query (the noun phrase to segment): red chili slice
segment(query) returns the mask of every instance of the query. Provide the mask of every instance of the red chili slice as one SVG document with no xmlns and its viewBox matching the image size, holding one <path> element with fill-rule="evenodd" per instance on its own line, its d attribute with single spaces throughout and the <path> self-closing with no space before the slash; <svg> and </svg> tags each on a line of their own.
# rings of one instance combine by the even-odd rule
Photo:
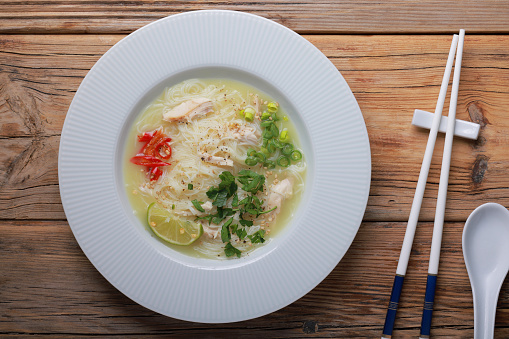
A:
<svg viewBox="0 0 509 339">
<path fill-rule="evenodd" d="M 163 172 L 162 171 L 159 167 L 153 167 L 149 172 L 150 181 L 157 181 L 159 179 Z"/>
<path fill-rule="evenodd" d="M 134 164 L 148 167 L 147 171 L 150 181 L 155 181 L 159 179 L 163 172 L 159 167 L 171 165 L 161 160 L 162 159 L 169 159 L 173 153 L 169 143 L 172 139 L 166 136 L 162 131 L 162 129 L 158 129 L 151 132 L 146 132 L 138 136 L 137 138 L 139 142 L 146 142 L 138 154 L 129 160 Z"/>
<path fill-rule="evenodd" d="M 131 162 L 137 165 L 139 165 L 151 167 L 154 167 L 167 166 L 171 164 L 162 161 L 155 157 L 150 155 L 138 154 L 130 159 Z"/>
<path fill-rule="evenodd" d="M 168 159 L 172 156 L 172 151 L 171 146 L 167 143 L 172 139 L 168 137 L 165 137 L 156 145 L 155 150 L 157 150 L 156 156 L 158 156 L 162 158 L 163 159 Z"/>
<path fill-rule="evenodd" d="M 151 140 L 156 132 L 158 131 L 157 130 L 150 132 L 146 132 L 141 135 L 138 135 L 138 141 L 141 142 L 147 142 Z"/>
<path fill-rule="evenodd" d="M 159 130 L 156 130 L 152 132 L 153 134 L 152 138 L 141 148 L 140 153 L 143 153 L 147 155 L 154 155 L 153 152 L 154 149 L 156 144 L 158 143 L 158 138 Z"/>
<path fill-rule="evenodd" d="M 160 130 L 156 130 L 153 137 L 150 140 L 140 151 L 140 153 L 145 153 L 143 154 L 149 155 L 158 156 L 157 152 L 160 147 L 165 143 L 172 140 L 171 139 L 171 138 L 165 136 Z"/>
</svg>

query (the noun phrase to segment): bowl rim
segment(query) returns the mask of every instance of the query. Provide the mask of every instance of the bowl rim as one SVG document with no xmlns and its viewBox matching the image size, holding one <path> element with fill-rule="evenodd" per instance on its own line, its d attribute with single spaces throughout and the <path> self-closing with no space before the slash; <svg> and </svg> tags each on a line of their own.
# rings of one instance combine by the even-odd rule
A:
<svg viewBox="0 0 509 339">
<path fill-rule="evenodd" d="M 371 160 L 366 127 L 356 100 L 346 82 L 334 66 L 316 47 L 293 31 L 270 20 L 246 13 L 222 10 L 205 10 L 178 14 L 150 23 L 124 38 L 103 55 L 83 80 L 70 106 L 63 128 L 59 153 L 59 180 L 62 203 L 74 236 L 87 257 L 108 281 L 128 297 L 147 308 L 178 319 L 209 323 L 221 323 L 251 319 L 280 309 L 306 294 L 327 276 L 342 258 L 357 233 L 366 207 L 371 177 Z M 222 39 L 225 35 L 233 40 L 248 36 L 255 41 L 263 40 L 277 43 L 268 45 L 278 52 L 273 56 L 275 65 L 292 70 L 300 68 L 300 73 L 285 72 L 279 75 L 284 80 L 270 78 L 278 71 L 267 63 L 263 64 L 264 56 L 258 52 L 247 71 L 255 70 L 254 75 L 263 74 L 295 104 L 297 109 L 306 111 L 302 116 L 311 136 L 311 145 L 316 167 L 308 208 L 318 208 L 314 193 L 328 199 L 336 195 L 327 188 L 341 188 L 346 211 L 341 206 L 333 212 L 343 220 L 341 230 L 330 226 L 338 221 L 330 210 L 326 215 L 313 216 L 307 211 L 298 222 L 303 225 L 319 220 L 330 234 L 331 239 L 320 240 L 327 242 L 330 256 L 321 257 L 310 252 L 307 247 L 292 248 L 284 243 L 306 244 L 318 248 L 316 235 L 310 233 L 306 239 L 295 232 L 264 255 L 243 265 L 232 265 L 225 269 L 216 269 L 199 265 L 193 266 L 168 257 L 142 241 L 133 229 L 121 229 L 127 218 L 119 208 L 121 195 L 115 187 L 114 162 L 118 148 L 119 131 L 129 109 L 141 94 L 134 98 L 121 91 L 136 83 L 136 89 L 147 88 L 159 78 L 150 67 L 150 62 L 162 57 L 159 50 L 155 56 L 147 55 L 144 46 L 158 48 L 154 39 L 177 40 L 191 50 L 206 50 L 211 53 L 209 61 L 204 63 L 204 56 L 191 55 L 188 61 L 196 66 L 229 64 L 237 67 L 240 59 L 220 54 L 229 48 Z M 325 89 L 327 97 L 338 96 L 341 109 L 323 121 L 315 119 L 317 113 L 308 108 L 310 103 L 301 106 L 299 95 L 304 91 L 291 82 L 303 78 L 311 81 L 309 87 L 320 86 L 321 80 L 332 87 Z M 224 281 L 230 281 L 254 291 L 249 297 L 249 307 L 228 295 L 221 297 L 208 295 L 221 288 Z M 166 36 L 167 32 L 182 33 L 187 31 L 193 37 L 199 36 L 199 31 L 222 47 L 221 51 L 210 49 L 208 40 L 198 47 L 193 39 Z M 322 140 L 332 136 L 335 142 L 344 143 L 346 139 L 352 145 L 335 151 Z M 326 127 L 347 129 L 348 139 L 334 132 L 318 131 Z M 329 111 L 335 106 L 330 101 L 314 103 L 313 107 Z M 263 278 L 273 285 L 263 292 L 256 290 Z M 175 291 L 169 291 L 157 285 L 163 281 L 172 281 Z M 101 199 L 110 199 L 115 206 L 110 212 Z M 210 286 L 202 287 L 194 281 L 208 280 Z M 114 133 L 109 134 L 106 124 L 113 121 Z M 322 203 L 328 211 L 335 206 L 328 201 Z M 176 272 L 186 282 L 171 280 Z M 331 175 L 331 183 L 324 182 L 322 175 Z M 111 145 L 103 152 L 96 151 L 104 144 Z M 194 294 L 185 294 L 185 285 L 190 287 Z M 93 190 L 100 198 L 85 196 Z M 175 56 L 176 68 L 184 61 Z M 323 154 L 332 150 L 333 160 Z M 211 36 L 210 31 L 221 35 L 221 39 Z M 303 265 L 306 269 L 306 275 L 299 274 Z M 106 95 L 113 95 L 115 99 L 105 100 Z M 288 82 L 286 86 L 278 86 L 282 80 Z M 82 152 L 78 156 L 74 150 L 80 147 Z M 246 277 L 257 277 L 258 281 L 251 281 Z M 344 157 L 346 164 L 334 157 Z M 153 281 L 148 282 L 140 277 L 149 277 Z M 100 227 L 104 222 L 112 228 Z M 133 74 L 124 74 L 127 67 Z M 131 65 L 137 65 L 140 69 L 131 69 Z M 278 260 L 268 259 L 278 255 Z M 165 76 L 172 73 L 165 69 Z M 98 214 L 91 215 L 91 208 Z M 161 48 L 169 48 L 165 43 Z"/>
</svg>

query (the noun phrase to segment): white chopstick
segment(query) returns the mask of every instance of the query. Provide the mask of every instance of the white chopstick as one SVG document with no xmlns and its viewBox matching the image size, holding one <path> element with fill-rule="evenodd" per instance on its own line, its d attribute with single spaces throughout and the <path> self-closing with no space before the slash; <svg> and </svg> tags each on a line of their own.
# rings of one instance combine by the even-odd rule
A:
<svg viewBox="0 0 509 339">
<path fill-rule="evenodd" d="M 411 209 L 403 242 L 397 268 L 385 321 L 382 338 L 390 338 L 392 334 L 397 309 L 405 275 L 407 268 L 414 237 L 419 215 L 431 161 L 437 135 L 441 119 L 451 72 L 458 40 L 458 35 L 454 35 L 451 45 L 436 107 L 423 159 Z"/>
<path fill-rule="evenodd" d="M 436 282 L 438 271 L 442 238 L 448 184 L 455 125 L 457 103 L 462 60 L 463 48 L 465 31 L 462 29 L 459 36 L 451 94 L 447 128 L 446 132 L 439 185 L 434 224 L 432 241 L 430 254 L 426 292 L 421 327 L 421 338 L 429 338 L 430 332 L 435 290 Z"/>
<path fill-rule="evenodd" d="M 407 227 L 397 268 L 396 273 L 404 276 L 406 272 L 414 237 L 424 193 L 435 143 L 441 119 L 451 72 L 458 40 L 458 35 L 454 34 L 444 74 L 432 124 L 429 135 L 422 164 L 408 222 Z"/>
</svg>

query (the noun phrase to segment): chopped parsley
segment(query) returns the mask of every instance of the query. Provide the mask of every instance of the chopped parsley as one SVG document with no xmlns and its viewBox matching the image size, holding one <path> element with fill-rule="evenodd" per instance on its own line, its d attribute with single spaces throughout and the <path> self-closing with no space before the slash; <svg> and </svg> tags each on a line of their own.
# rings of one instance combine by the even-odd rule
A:
<svg viewBox="0 0 509 339">
<path fill-rule="evenodd" d="M 250 170 L 241 170 L 237 177 L 228 171 L 224 171 L 218 176 L 221 180 L 218 186 L 210 187 L 206 193 L 207 197 L 212 201 L 212 205 L 216 207 L 216 213 L 198 217 L 195 220 L 206 220 L 210 223 L 218 225 L 223 223 L 220 233 L 222 242 L 227 243 L 224 250 L 227 257 L 236 255 L 240 258 L 241 252 L 231 244 L 232 233 L 242 240 L 247 237 L 253 244 L 266 242 L 264 240 L 265 230 L 259 230 L 251 235 L 247 235 L 247 227 L 253 226 L 254 220 L 261 215 L 273 211 L 276 207 L 269 210 L 264 210 L 262 201 L 255 195 L 259 192 L 263 192 L 265 181 L 265 177 Z M 195 198 L 192 202 L 194 207 L 201 212 L 205 212 L 202 206 L 203 202 L 197 201 Z M 242 190 L 248 193 L 246 197 L 239 201 L 238 191 L 239 187 L 237 181 L 240 185 Z M 234 217 L 238 213 L 239 224 L 233 224 Z M 223 221 L 228 218 L 226 222 Z"/>
<path fill-rule="evenodd" d="M 239 238 L 239 239 L 243 239 L 247 236 L 247 232 L 245 228 L 240 228 L 238 229 L 237 229 L 235 233 Z"/>
<path fill-rule="evenodd" d="M 212 203 L 214 206 L 221 207 L 225 206 L 228 199 L 232 197 L 237 191 L 238 186 L 235 181 L 235 177 L 231 173 L 227 171 L 223 171 L 219 176 L 221 182 L 218 187 L 211 187 L 207 192 L 207 197 L 213 201 Z"/>
<path fill-rule="evenodd" d="M 263 237 L 265 233 L 265 231 L 264 230 L 260 230 L 254 233 L 254 234 L 246 236 L 251 240 L 252 243 L 261 243 L 265 242 L 265 239 Z"/>
<path fill-rule="evenodd" d="M 195 199 L 191 201 L 193 205 L 197 210 L 201 212 L 205 212 L 204 208 L 200 205 L 204 203 L 202 202 L 200 202 Z"/>
<path fill-rule="evenodd" d="M 231 235 L 229 227 L 232 223 L 233 221 L 233 217 L 231 217 L 228 221 L 223 224 L 221 231 L 221 238 L 223 242 L 227 242 L 231 240 Z"/>
<path fill-rule="evenodd" d="M 251 226 L 253 225 L 253 221 L 248 220 L 244 220 L 242 219 L 238 221 L 240 222 L 239 223 L 244 226 Z"/>
<path fill-rule="evenodd" d="M 265 177 L 250 170 L 241 170 L 237 179 L 243 186 L 242 187 L 243 190 L 250 193 L 255 194 L 259 191 L 263 192 L 263 186 L 265 182 Z"/>
<path fill-rule="evenodd" d="M 230 256 L 236 255 L 239 259 L 241 256 L 241 251 L 236 248 L 229 242 L 228 242 L 225 247 L 224 251 L 227 257 L 232 257 Z"/>
<path fill-rule="evenodd" d="M 188 186 L 188 190 L 193 190 L 193 184 L 190 184 L 189 182 Z"/>
</svg>

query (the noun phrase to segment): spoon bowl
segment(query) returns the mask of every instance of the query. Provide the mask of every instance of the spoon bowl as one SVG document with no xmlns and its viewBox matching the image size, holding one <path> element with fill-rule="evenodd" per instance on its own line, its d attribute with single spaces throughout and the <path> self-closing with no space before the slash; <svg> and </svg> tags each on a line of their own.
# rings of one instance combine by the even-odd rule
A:
<svg viewBox="0 0 509 339">
<path fill-rule="evenodd" d="M 494 203 L 487 203 L 476 208 L 470 215 L 465 224 L 463 232 L 462 243 L 464 258 L 471 284 L 474 303 L 474 338 L 493 338 L 496 309 L 500 289 L 509 269 L 509 211 L 501 205 Z"/>
</svg>

